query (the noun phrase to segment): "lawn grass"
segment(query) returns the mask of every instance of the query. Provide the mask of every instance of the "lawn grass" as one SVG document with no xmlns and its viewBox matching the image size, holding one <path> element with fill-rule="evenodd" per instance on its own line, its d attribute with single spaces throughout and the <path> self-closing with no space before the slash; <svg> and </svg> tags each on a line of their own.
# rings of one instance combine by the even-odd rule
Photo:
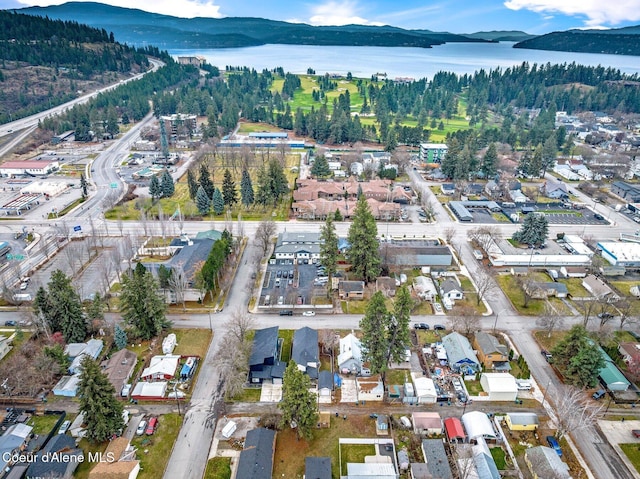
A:
<svg viewBox="0 0 640 479">
<path fill-rule="evenodd" d="M 53 414 L 48 414 L 46 415 L 35 415 L 31 417 L 27 424 L 33 427 L 33 434 L 41 435 L 45 435 L 49 433 L 53 428 L 59 419 L 59 415 Z"/>
<path fill-rule="evenodd" d="M 172 451 L 173 445 L 176 439 L 183 421 L 183 417 L 175 413 L 170 413 L 160 417 L 158 421 L 158 427 L 154 435 L 150 436 L 137 436 L 132 439 L 132 445 L 138 449 L 138 456 L 141 466 L 140 479 L 154 479 L 162 477 Z"/>
<path fill-rule="evenodd" d="M 261 388 L 244 388 L 240 394 L 229 399 L 228 400 L 235 402 L 259 402 L 261 395 Z"/>
<path fill-rule="evenodd" d="M 479 396 L 481 392 L 483 392 L 484 391 L 480 383 L 480 381 L 465 381 L 465 386 L 467 390 L 471 396 Z"/>
<path fill-rule="evenodd" d="M 278 432 L 276 442 L 276 449 L 274 459 L 274 468 L 272 477 L 281 477 L 292 478 L 301 477 L 304 472 L 305 457 L 309 455 L 318 456 L 330 456 L 332 460 L 332 477 L 336 478 L 347 474 L 341 474 L 339 467 L 339 438 L 345 438 L 376 437 L 375 422 L 368 415 L 373 410 L 357 415 L 349 415 L 346 420 L 332 416 L 330 422 L 330 428 L 314 429 L 310 440 L 298 439 L 295 430 L 288 428 Z M 342 462 L 346 464 L 343 447 Z"/>
<path fill-rule="evenodd" d="M 430 344 L 435 343 L 441 341 L 442 336 L 446 335 L 446 332 L 443 331 L 439 332 L 443 334 L 439 335 L 437 331 L 429 330 L 419 330 L 416 331 L 419 343 L 420 344 Z"/>
<path fill-rule="evenodd" d="M 341 449 L 342 465 L 341 476 L 347 476 L 347 463 L 365 463 L 365 456 L 375 455 L 375 446 L 372 444 L 343 444 Z"/>
<path fill-rule="evenodd" d="M 492 447 L 490 451 L 495 463 L 498 470 L 506 470 L 506 457 L 505 452 L 502 447 Z"/>
<path fill-rule="evenodd" d="M 626 443 L 624 444 L 619 444 L 619 446 L 628 458 L 633 465 L 636 471 L 640 472 L 640 445 L 636 443 Z"/>
<path fill-rule="evenodd" d="M 386 372 L 385 381 L 388 384 L 402 385 L 406 382 L 411 382 L 410 372 L 407 370 L 393 369 Z"/>
<path fill-rule="evenodd" d="M 364 314 L 366 310 L 368 303 L 367 301 L 359 300 L 353 301 L 341 301 L 342 310 L 344 314 Z"/>
<path fill-rule="evenodd" d="M 590 295 L 582 285 L 582 278 L 569 278 L 558 281 L 566 285 L 569 293 L 573 297 L 585 297 Z"/>
<path fill-rule="evenodd" d="M 170 331 L 176 334 L 176 338 L 177 344 L 173 353 L 173 354 L 187 356 L 198 356 L 201 358 L 205 358 L 212 336 L 212 332 L 207 329 L 175 329 Z"/>
<path fill-rule="evenodd" d="M 462 289 L 464 293 L 464 298 L 461 300 L 456 300 L 452 313 L 455 314 L 457 310 L 468 308 L 474 310 L 479 314 L 482 314 L 486 312 L 486 308 L 482 300 L 478 306 L 478 295 L 470 279 L 467 277 L 460 275 L 457 277 L 460 281 Z"/>
<path fill-rule="evenodd" d="M 99 443 L 95 444 L 90 442 L 86 439 L 81 439 L 79 446 L 83 451 L 85 458 L 88 457 L 88 453 L 104 452 L 109 442 Z M 79 464 L 73 476 L 76 479 L 87 479 L 90 471 L 97 464 L 85 460 Z"/>
<path fill-rule="evenodd" d="M 279 332 L 279 338 L 283 338 L 281 353 L 281 361 L 288 365 L 291 358 L 292 346 L 294 330 L 282 330 L 282 328 Z"/>
<path fill-rule="evenodd" d="M 206 469 L 205 474 L 203 479 L 231 479 L 231 457 L 216 457 L 209 459 Z"/>
<path fill-rule="evenodd" d="M 536 316 L 541 315 L 544 311 L 545 302 L 541 300 L 537 300 L 533 299 L 529 300 L 528 306 L 524 308 L 524 294 L 520 287 L 517 284 L 514 276 L 507 274 L 496 275 L 496 280 L 513 305 L 521 315 L 532 316 Z"/>
</svg>

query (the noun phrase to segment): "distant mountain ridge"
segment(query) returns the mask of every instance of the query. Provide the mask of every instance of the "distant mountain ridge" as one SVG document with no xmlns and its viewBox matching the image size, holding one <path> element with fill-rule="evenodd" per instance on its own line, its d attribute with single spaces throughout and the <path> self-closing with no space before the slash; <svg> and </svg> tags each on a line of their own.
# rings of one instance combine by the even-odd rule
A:
<svg viewBox="0 0 640 479">
<path fill-rule="evenodd" d="M 485 39 L 483 40 L 502 42 L 516 42 L 523 41 L 529 39 L 536 37 L 535 36 L 522 31 L 483 31 L 469 34 L 465 34 L 463 35 L 470 38 Z"/>
<path fill-rule="evenodd" d="M 522 41 L 514 45 L 514 48 L 519 48 L 558 51 L 564 51 L 586 53 L 629 55 L 640 56 L 640 26 L 633 26 L 618 29 L 602 30 L 572 30 L 560 32 L 554 32 Z"/>
<path fill-rule="evenodd" d="M 69 2 L 61 5 L 46 7 L 31 7 L 14 10 L 21 13 L 48 17 L 54 19 L 71 20 L 113 32 L 118 41 L 135 45 L 154 44 L 164 49 L 187 48 L 210 48 L 241 47 L 268 44 L 338 45 L 412 47 L 428 48 L 448 42 L 483 42 L 487 40 L 443 32 L 431 32 L 427 30 L 408 30 L 390 26 L 347 25 L 343 26 L 315 26 L 250 17 L 206 18 L 182 18 L 146 12 L 138 9 L 123 8 L 92 2 Z"/>
</svg>

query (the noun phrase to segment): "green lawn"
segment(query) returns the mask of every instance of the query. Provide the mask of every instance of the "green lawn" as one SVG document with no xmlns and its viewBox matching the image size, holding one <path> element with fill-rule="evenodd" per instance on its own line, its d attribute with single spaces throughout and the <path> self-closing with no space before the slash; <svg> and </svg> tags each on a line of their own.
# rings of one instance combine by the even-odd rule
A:
<svg viewBox="0 0 640 479">
<path fill-rule="evenodd" d="M 282 330 L 282 328 L 279 332 L 279 338 L 283 339 L 281 354 L 281 359 L 286 365 L 290 362 L 292 346 L 294 330 Z"/>
<path fill-rule="evenodd" d="M 206 471 L 203 479 L 231 479 L 231 458 L 227 457 L 215 457 L 208 460 Z"/>
<path fill-rule="evenodd" d="M 465 385 L 468 391 L 471 396 L 478 396 L 483 390 L 482 385 L 481 387 L 480 381 L 465 381 Z"/>
<path fill-rule="evenodd" d="M 341 301 L 341 305 L 343 313 L 348 314 L 364 314 L 366 310 L 367 304 L 368 306 L 368 301 L 360 300 L 353 300 L 351 301 Z"/>
<path fill-rule="evenodd" d="M 385 382 L 388 384 L 403 385 L 406 381 L 411 382 L 410 370 L 403 370 L 393 369 L 386 372 Z"/>
<path fill-rule="evenodd" d="M 132 441 L 132 445 L 138 449 L 138 457 L 141 463 L 140 479 L 154 479 L 162 477 L 170 456 L 173 446 L 178 434 L 184 418 L 175 413 L 171 413 L 163 415 L 159 418 L 157 430 L 153 436 L 136 436 Z"/>
<path fill-rule="evenodd" d="M 342 456 L 342 468 L 341 475 L 346 477 L 347 471 L 347 463 L 364 463 L 365 456 L 375 455 L 375 446 L 372 444 L 343 444 L 341 448 Z"/>
<path fill-rule="evenodd" d="M 515 277 L 509 274 L 502 274 L 495 277 L 502 290 L 510 300 L 512 304 L 518 311 L 520 315 L 535 316 L 542 314 L 544 311 L 545 301 L 530 299 L 527 307 L 524 307 L 524 295 L 522 290 L 517 284 Z"/>
<path fill-rule="evenodd" d="M 506 456 L 504 450 L 500 447 L 492 447 L 490 451 L 495 463 L 498 470 L 506 470 Z"/>
<path fill-rule="evenodd" d="M 187 356 L 198 356 L 201 358 L 205 358 L 212 336 L 212 332 L 207 329 L 175 329 L 170 331 L 176 334 L 177 344 L 173 354 L 177 354 Z"/>
<path fill-rule="evenodd" d="M 89 453 L 104 452 L 108 444 L 107 442 L 103 443 L 95 444 L 90 442 L 86 439 L 81 439 L 79 446 L 84 452 L 86 458 Z M 95 463 L 90 462 L 86 460 L 80 463 L 74 474 L 74 479 L 84 479 L 88 478 L 90 470 L 95 466 Z"/>
<path fill-rule="evenodd" d="M 625 454 L 631 462 L 637 471 L 640 472 L 640 445 L 636 443 L 627 443 L 625 444 L 619 444 L 620 447 Z"/>
<path fill-rule="evenodd" d="M 569 294 L 574 297 L 580 297 L 591 296 L 582 285 L 582 278 L 569 278 L 558 281 L 564 283 L 567 287 Z"/>
<path fill-rule="evenodd" d="M 236 402 L 259 402 L 261 395 L 261 388 L 246 388 L 242 390 L 242 393 L 230 399 L 231 401 Z"/>
<path fill-rule="evenodd" d="M 33 416 L 31 418 L 27 424 L 33 426 L 33 434 L 41 435 L 45 435 L 49 433 L 53 428 L 58 420 L 59 420 L 60 416 L 56 414 L 49 414 L 51 415 Z M 67 419 L 71 420 L 68 416 Z"/>
</svg>

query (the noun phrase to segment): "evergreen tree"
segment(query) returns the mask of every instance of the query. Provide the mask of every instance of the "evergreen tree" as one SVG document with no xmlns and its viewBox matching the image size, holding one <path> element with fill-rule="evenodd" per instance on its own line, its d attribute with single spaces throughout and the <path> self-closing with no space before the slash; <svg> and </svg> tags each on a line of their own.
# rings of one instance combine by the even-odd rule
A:
<svg viewBox="0 0 640 479">
<path fill-rule="evenodd" d="M 82 362 L 77 394 L 80 401 L 80 411 L 84 414 L 87 438 L 92 442 L 97 443 L 106 441 L 119 432 L 124 428 L 123 414 L 123 406 L 115 397 L 116 391 L 106 375 L 102 372 L 98 363 L 87 355 Z"/>
<path fill-rule="evenodd" d="M 363 335 L 361 341 L 362 359 L 369 363 L 370 369 L 373 374 L 382 374 L 386 371 L 388 363 L 388 348 L 389 346 L 386 335 L 386 329 L 389 318 L 389 313 L 385 305 L 385 300 L 382 292 L 378 291 L 372 297 L 366 309 L 364 317 L 361 320 L 359 325 Z"/>
<path fill-rule="evenodd" d="M 298 438 L 303 438 L 310 439 L 314 430 L 317 425 L 318 414 L 316 396 L 310 391 L 311 383 L 308 375 L 299 370 L 295 362 L 291 360 L 284 373 L 282 389 L 282 399 L 279 405 L 282 412 L 281 426 L 285 426 L 296 427 Z"/>
<path fill-rule="evenodd" d="M 276 202 L 280 200 L 284 194 L 288 192 L 288 182 L 283 170 L 282 166 L 276 159 L 272 159 L 269 163 L 268 172 L 269 183 L 271 188 L 271 195 L 275 206 Z"/>
<path fill-rule="evenodd" d="M 158 280 L 160 288 L 165 289 L 169 288 L 170 279 L 172 275 L 172 269 L 163 264 L 160 264 L 157 272 Z"/>
<path fill-rule="evenodd" d="M 364 195 L 358 198 L 352 222 L 348 234 L 348 240 L 350 247 L 346 252 L 347 260 L 352 264 L 352 270 L 367 283 L 373 281 L 379 274 L 381 261 L 379 247 L 379 243 L 377 239 L 377 226 Z"/>
<path fill-rule="evenodd" d="M 545 216 L 538 214 L 531 213 L 526 215 L 523 223 L 521 229 L 514 233 L 512 238 L 516 241 L 523 244 L 539 246 L 545 242 L 548 236 L 548 221 Z"/>
<path fill-rule="evenodd" d="M 388 327 L 390 339 L 389 360 L 395 362 L 402 362 L 405 355 L 407 345 L 410 344 L 410 334 L 409 330 L 410 316 L 414 304 L 407 286 L 405 284 L 397 290 L 394 302 L 393 317 Z"/>
<path fill-rule="evenodd" d="M 326 219 L 325 224 L 321 227 L 320 240 L 320 260 L 327 273 L 328 279 L 329 285 L 337 270 L 337 262 L 339 253 L 338 248 L 338 238 L 333 220 L 333 216 L 329 214 Z"/>
<path fill-rule="evenodd" d="M 585 328 L 581 325 L 574 325 L 561 341 L 556 345 L 552 351 L 554 365 L 561 371 L 567 383 L 583 388 L 590 388 L 598 385 L 598 376 L 601 369 L 605 366 L 605 362 L 597 344 L 589 337 Z"/>
<path fill-rule="evenodd" d="M 224 204 L 230 207 L 234 205 L 238 200 L 237 195 L 236 186 L 229 169 L 225 169 L 224 176 L 222 188 L 222 195 L 224 200 Z"/>
<path fill-rule="evenodd" d="M 162 192 L 160 184 L 160 182 L 157 177 L 155 175 L 151 177 L 149 188 L 149 193 L 152 199 L 156 199 L 161 197 L 162 196 Z"/>
<path fill-rule="evenodd" d="M 245 168 L 242 172 L 241 187 L 241 200 L 243 205 L 247 207 L 253 204 L 255 200 L 254 196 L 254 192 L 252 182 L 248 172 Z"/>
<path fill-rule="evenodd" d="M 220 190 L 216 187 L 213 194 L 212 202 L 214 213 L 217 215 L 224 213 L 225 202 L 222 194 Z"/>
<path fill-rule="evenodd" d="M 199 184 L 196 179 L 195 175 L 192 169 L 188 169 L 187 174 L 187 182 L 189 191 L 189 195 L 192 201 L 195 201 L 199 186 Z"/>
<path fill-rule="evenodd" d="M 208 198 L 212 198 L 214 190 L 214 184 L 207 165 L 204 160 L 200 165 L 200 169 L 199 184 L 204 190 Z"/>
<path fill-rule="evenodd" d="M 334 216 L 334 220 L 337 221 L 343 221 L 343 217 L 341 213 L 339 208 L 336 208 L 336 210 Z"/>
<path fill-rule="evenodd" d="M 311 173 L 314 177 L 319 178 L 326 178 L 332 175 L 331 171 L 329 167 L 327 159 L 324 155 L 319 155 L 315 157 L 313 165 L 311 169 Z"/>
<path fill-rule="evenodd" d="M 89 303 L 86 309 L 86 314 L 89 321 L 104 321 L 104 312 L 106 305 L 105 299 L 99 294 L 101 293 L 96 292 L 93 299 Z"/>
<path fill-rule="evenodd" d="M 158 285 L 152 275 L 142 264 L 138 263 L 133 273 L 123 276 L 122 287 L 120 302 L 123 321 L 132 327 L 137 337 L 144 339 L 150 339 L 156 336 L 165 328 L 169 326 L 166 316 L 166 306 L 158 291 Z"/>
<path fill-rule="evenodd" d="M 547 171 L 547 170 L 552 168 L 555 162 L 557 151 L 557 140 L 555 132 L 552 132 L 544 143 L 542 147 L 542 160 L 543 178 Z"/>
<path fill-rule="evenodd" d="M 82 172 L 81 174 L 80 180 L 80 184 L 82 191 L 82 197 L 85 198 L 88 196 L 88 184 L 86 178 Z"/>
<path fill-rule="evenodd" d="M 66 342 L 82 342 L 87 334 L 87 326 L 80 298 L 74 289 L 70 279 L 60 270 L 54 271 L 48 284 L 48 292 L 41 288 L 37 293 L 34 307 L 38 316 L 43 319 L 51 332 L 61 332 Z"/>
<path fill-rule="evenodd" d="M 175 191 L 175 187 L 173 179 L 170 173 L 165 169 L 160 182 L 160 186 L 161 196 L 167 198 L 172 197 Z"/>
<path fill-rule="evenodd" d="M 126 332 L 120 325 L 116 324 L 114 331 L 114 342 L 118 350 L 124 349 L 128 343 L 128 338 Z"/>
<path fill-rule="evenodd" d="M 491 143 L 487 149 L 483 158 L 481 170 L 485 177 L 486 178 L 491 178 L 496 174 L 498 161 L 497 150 L 495 143 Z"/>
<path fill-rule="evenodd" d="M 271 184 L 267 169 L 263 165 L 259 168 L 257 176 L 258 184 L 256 195 L 256 203 L 265 206 L 272 203 L 274 200 L 271 187 Z"/>
<path fill-rule="evenodd" d="M 197 192 L 196 198 L 195 200 L 197 208 L 201 216 L 205 216 L 209 213 L 211 206 L 211 200 L 207 195 L 203 187 L 199 185 Z"/>
</svg>

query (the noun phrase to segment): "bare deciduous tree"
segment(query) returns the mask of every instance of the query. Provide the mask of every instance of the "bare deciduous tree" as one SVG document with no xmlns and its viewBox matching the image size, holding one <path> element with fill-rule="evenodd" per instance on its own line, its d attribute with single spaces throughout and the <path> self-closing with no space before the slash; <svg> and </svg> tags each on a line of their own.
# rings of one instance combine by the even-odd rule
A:
<svg viewBox="0 0 640 479">
<path fill-rule="evenodd" d="M 262 249 L 262 256 L 265 256 L 269 249 L 271 242 L 271 238 L 275 235 L 277 228 L 275 222 L 271 220 L 263 220 L 259 225 L 256 231 L 255 239 L 258 244 Z"/>
<path fill-rule="evenodd" d="M 562 328 L 563 322 L 563 318 L 551 305 L 547 300 L 543 312 L 536 321 L 536 324 L 547 332 L 548 337 L 551 337 L 552 332 L 557 328 Z"/>
<path fill-rule="evenodd" d="M 456 234 L 456 228 L 452 227 L 448 227 L 443 230 L 442 235 L 446 242 L 451 245 L 452 241 Z"/>
<path fill-rule="evenodd" d="M 590 427 L 596 424 L 597 420 L 601 418 L 604 408 L 604 404 L 596 403 L 588 399 L 585 395 L 584 391 L 572 386 L 558 386 L 551 394 L 551 400 L 555 404 L 557 427 L 556 437 L 561 438 L 568 432 L 574 433 Z"/>
<path fill-rule="evenodd" d="M 477 305 L 480 305 L 481 302 L 488 297 L 491 299 L 492 295 L 498 290 L 498 286 L 494 279 L 489 272 L 485 268 L 480 268 L 473 277 L 477 291 Z"/>
<path fill-rule="evenodd" d="M 240 308 L 236 308 L 232 313 L 231 317 L 225 324 L 225 326 L 230 335 L 237 341 L 245 341 L 249 330 L 254 329 L 255 323 L 254 318 L 245 311 Z"/>
<path fill-rule="evenodd" d="M 250 316 L 244 312 L 238 309 L 232 313 L 232 315 L 225 325 L 227 332 L 221 342 L 216 357 L 215 362 L 219 369 L 221 379 L 224 385 L 225 393 L 232 397 L 238 395 L 242 390 L 246 382 L 249 370 L 248 361 L 251 350 L 251 342 L 248 338 L 248 332 L 252 325 L 252 320 Z"/>
<path fill-rule="evenodd" d="M 169 287 L 174 293 L 176 297 L 176 302 L 181 303 L 183 307 L 183 311 L 186 311 L 185 293 L 188 288 L 189 284 L 189 280 L 186 275 L 182 264 L 179 264 L 172 267 L 171 275 L 169 278 Z"/>
<path fill-rule="evenodd" d="M 319 331 L 319 342 L 322 346 L 322 351 L 325 353 L 330 353 L 338 342 L 338 337 L 336 333 L 333 329 L 323 329 Z"/>
<path fill-rule="evenodd" d="M 449 319 L 450 329 L 466 336 L 469 336 L 480 329 L 480 319 L 475 310 L 470 308 L 462 308 L 460 311 Z"/>
<path fill-rule="evenodd" d="M 501 238 L 501 234 L 499 228 L 495 226 L 479 226 L 479 227 L 470 229 L 467 234 L 468 238 L 470 239 L 480 247 L 487 253 L 491 250 L 492 246 Z"/>
</svg>

